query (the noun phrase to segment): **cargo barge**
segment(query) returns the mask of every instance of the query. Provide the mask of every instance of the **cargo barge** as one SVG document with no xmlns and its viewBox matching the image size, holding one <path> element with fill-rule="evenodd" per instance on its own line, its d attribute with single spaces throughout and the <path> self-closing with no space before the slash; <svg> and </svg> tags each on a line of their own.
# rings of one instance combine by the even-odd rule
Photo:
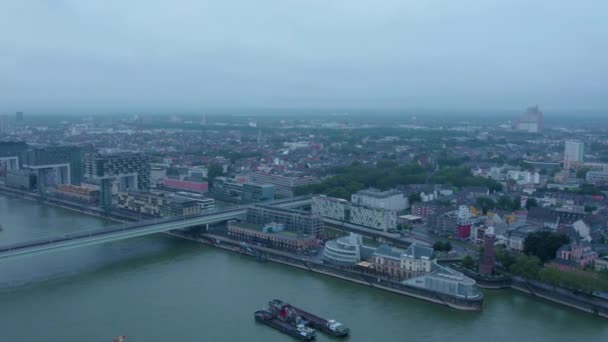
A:
<svg viewBox="0 0 608 342">
<path fill-rule="evenodd" d="M 259 310 L 254 313 L 255 320 L 259 322 L 267 325 L 283 333 L 303 341 L 310 341 L 314 339 L 316 335 L 314 330 L 305 326 L 303 323 L 297 323 L 291 322 L 284 316 L 280 316 L 268 310 Z"/>
<path fill-rule="evenodd" d="M 308 325 L 313 328 L 318 329 L 323 332 L 337 337 L 342 337 L 346 336 L 350 333 L 350 329 L 345 326 L 339 322 L 333 320 L 329 320 L 325 319 L 303 310 L 299 308 L 283 302 L 280 300 L 276 299 L 271 302 L 271 305 L 282 306 L 288 306 L 292 308 L 296 315 L 300 317 L 307 322 Z"/>
</svg>

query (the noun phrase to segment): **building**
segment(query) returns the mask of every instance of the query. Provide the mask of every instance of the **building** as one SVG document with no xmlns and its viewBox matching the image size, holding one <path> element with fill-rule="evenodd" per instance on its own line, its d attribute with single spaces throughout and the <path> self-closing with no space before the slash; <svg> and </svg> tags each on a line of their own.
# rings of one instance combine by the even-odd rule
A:
<svg viewBox="0 0 608 342">
<path fill-rule="evenodd" d="M 241 204 L 273 200 L 274 196 L 275 186 L 271 184 L 261 184 L 249 182 L 239 182 L 235 180 L 224 177 L 215 177 L 213 185 L 211 189 L 212 194 L 222 200 Z"/>
<path fill-rule="evenodd" d="M 608 271 L 608 256 L 603 256 L 605 257 L 600 257 L 594 260 L 594 267 L 595 271 L 601 272 L 602 271 Z"/>
<path fill-rule="evenodd" d="M 381 245 L 374 251 L 371 262 L 375 270 L 392 278 L 405 279 L 418 276 L 427 273 L 431 272 L 433 260 L 432 261 L 433 252 L 432 248 L 422 246 L 414 243 L 404 250 L 386 245 Z"/>
<path fill-rule="evenodd" d="M 322 234 L 322 223 L 320 218 L 316 215 L 303 211 L 260 205 L 248 208 L 245 219 L 241 222 L 231 221 L 228 225 L 228 234 L 239 239 L 263 244 L 276 248 L 300 251 L 318 247 L 319 239 Z"/>
<path fill-rule="evenodd" d="M 15 113 L 15 121 L 17 124 L 21 124 L 23 122 L 24 114 L 23 112 L 19 111 Z"/>
<path fill-rule="evenodd" d="M 65 199 L 72 201 L 76 201 L 81 202 L 88 204 L 96 204 L 99 199 L 99 190 L 86 187 L 79 186 L 67 184 L 60 184 L 50 189 L 50 192 L 57 197 Z"/>
<path fill-rule="evenodd" d="M 5 181 L 7 186 L 9 187 L 27 191 L 36 189 L 37 185 L 37 178 L 35 173 L 30 170 L 8 170 L 5 175 Z"/>
<path fill-rule="evenodd" d="M 302 236 L 308 236 L 321 237 L 323 226 L 321 217 L 313 213 L 305 211 L 261 205 L 257 205 L 247 210 L 246 221 L 253 224 L 262 225 L 270 223 L 279 223 L 283 225 L 286 231 L 292 232 Z"/>
<path fill-rule="evenodd" d="M 495 236 L 493 227 L 489 227 L 486 231 L 484 235 L 484 248 L 483 255 L 479 263 L 479 274 L 483 276 L 493 275 L 495 270 L 496 258 L 494 248 Z"/>
<path fill-rule="evenodd" d="M 515 181 L 518 185 L 535 184 L 540 184 L 540 174 L 537 172 L 523 171 L 509 170 L 506 174 L 506 180 L 510 180 Z"/>
<path fill-rule="evenodd" d="M 201 193 L 206 193 L 208 190 L 208 183 L 204 181 L 186 180 L 182 180 L 171 178 L 165 178 L 162 183 L 164 187 L 170 189 Z"/>
<path fill-rule="evenodd" d="M 532 133 L 537 133 L 541 131 L 542 127 L 543 117 L 543 113 L 540 111 L 538 106 L 534 106 L 527 109 L 527 111 L 520 117 L 515 120 L 514 125 L 514 130 Z"/>
<path fill-rule="evenodd" d="M 81 185 L 83 173 L 82 156 L 82 151 L 79 147 L 73 146 L 30 146 L 26 153 L 23 167 L 36 172 L 38 180 L 38 188 L 40 192 L 44 192 L 48 187 L 60 184 L 66 184 Z"/>
<path fill-rule="evenodd" d="M 409 208 L 408 199 L 404 196 L 403 192 L 393 189 L 394 190 L 381 191 L 377 189 L 371 188 L 369 189 L 359 191 L 351 196 L 351 203 L 362 206 L 373 208 L 400 211 Z"/>
<path fill-rule="evenodd" d="M 560 247 L 556 253 L 556 262 L 561 263 L 572 265 L 571 266 L 583 268 L 589 265 L 592 265 L 594 261 L 598 258 L 597 252 L 593 251 L 590 244 L 586 242 L 574 242 Z"/>
<path fill-rule="evenodd" d="M 120 191 L 137 190 L 148 190 L 150 187 L 150 168 L 149 157 L 143 154 L 135 153 L 118 153 L 104 154 L 98 153 L 85 156 L 85 174 L 88 178 L 101 181 L 101 203 L 103 207 L 109 207 L 112 203 L 112 182 L 118 179 Z"/>
<path fill-rule="evenodd" d="M 198 193 L 184 192 L 178 192 L 170 195 L 177 198 L 183 198 L 196 201 L 199 205 L 202 213 L 206 213 L 215 210 L 215 200 L 204 195 Z"/>
<path fill-rule="evenodd" d="M 12 132 L 12 128 L 10 120 L 8 115 L 0 115 L 0 135 L 3 134 L 9 134 Z"/>
<path fill-rule="evenodd" d="M 0 142 L 0 177 L 5 176 L 8 170 L 17 170 L 21 168 L 25 159 L 26 152 L 28 148 L 27 144 L 24 142 Z"/>
<path fill-rule="evenodd" d="M 294 197 L 296 188 L 302 186 L 319 183 L 320 181 L 317 177 L 308 176 L 298 172 L 291 172 L 280 174 L 273 174 L 257 172 L 250 174 L 250 180 L 255 183 L 264 184 L 271 184 L 275 186 L 275 196 L 290 197 Z"/>
<path fill-rule="evenodd" d="M 338 266 L 354 266 L 358 263 L 369 258 L 373 254 L 374 248 L 368 247 L 363 245 L 363 240 L 361 235 L 353 233 L 351 233 L 347 236 L 345 236 L 332 240 L 326 242 L 323 251 L 323 261 Z"/>
<path fill-rule="evenodd" d="M 369 228 L 384 231 L 391 229 L 395 229 L 397 225 L 397 215 L 396 211 L 383 209 L 371 208 L 354 204 L 342 199 L 334 198 L 321 195 L 312 198 L 312 212 L 326 218 L 347 222 Z"/>
<path fill-rule="evenodd" d="M 117 197 L 117 208 L 126 211 L 136 214 L 144 215 L 148 217 L 161 217 L 184 216 L 198 215 L 201 211 L 201 207 L 197 201 L 181 197 L 173 196 L 161 193 L 159 194 L 136 191 L 120 192 Z"/>
<path fill-rule="evenodd" d="M 580 141 L 576 140 L 569 140 L 565 142 L 564 153 L 564 166 L 569 167 L 575 165 L 581 165 L 584 161 L 584 143 Z"/>
<path fill-rule="evenodd" d="M 603 185 L 608 184 L 608 171 L 588 171 L 586 174 L 586 182 L 589 183 L 597 185 Z"/>
<path fill-rule="evenodd" d="M 478 288 L 477 288 L 475 280 L 474 280 L 463 275 L 462 273 L 436 263 L 433 263 L 431 273 L 426 274 L 402 281 L 403 284 L 421 288 L 462 298 L 477 298 L 482 295 Z"/>
<path fill-rule="evenodd" d="M 270 223 L 262 225 L 254 224 L 247 222 L 229 222 L 227 227 L 229 236 L 236 238 L 240 240 L 248 241 L 274 248 L 293 251 L 304 251 L 318 247 L 318 239 L 312 236 L 299 236 L 298 234 L 285 230 L 284 225 L 277 223 Z"/>
</svg>

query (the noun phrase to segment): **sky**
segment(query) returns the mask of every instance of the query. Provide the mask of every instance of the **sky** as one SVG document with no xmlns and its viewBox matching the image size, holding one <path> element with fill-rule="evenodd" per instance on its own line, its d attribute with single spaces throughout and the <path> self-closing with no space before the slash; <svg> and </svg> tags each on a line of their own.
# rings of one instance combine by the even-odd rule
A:
<svg viewBox="0 0 608 342">
<path fill-rule="evenodd" d="M 0 113 L 18 111 L 41 113 L 79 112 L 90 114 L 125 112 L 199 111 L 208 108 L 274 107 L 353 108 L 523 109 L 535 103 L 548 110 L 608 110 L 608 0 L 457 0 L 387 0 L 377 1 L 349 0 L 115 0 L 93 1 L 69 0 L 0 0 Z"/>
</svg>

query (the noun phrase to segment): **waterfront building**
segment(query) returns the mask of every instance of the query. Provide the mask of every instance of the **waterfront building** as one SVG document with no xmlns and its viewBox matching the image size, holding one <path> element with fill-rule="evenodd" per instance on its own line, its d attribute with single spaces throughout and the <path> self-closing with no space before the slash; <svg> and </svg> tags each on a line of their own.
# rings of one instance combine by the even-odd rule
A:
<svg viewBox="0 0 608 342">
<path fill-rule="evenodd" d="M 270 200 L 274 199 L 275 186 L 271 184 L 259 184 L 245 181 L 241 182 L 225 177 L 215 177 L 211 191 L 212 194 L 222 200 L 241 204 L 246 203 L 250 203 Z"/>
<path fill-rule="evenodd" d="M 404 280 L 401 282 L 404 284 L 458 297 L 471 299 L 480 297 L 482 295 L 479 289 L 477 288 L 475 280 L 465 276 L 465 275 L 450 268 L 446 267 L 434 262 L 430 273 L 421 275 L 420 276 Z"/>
<path fill-rule="evenodd" d="M 5 175 L 7 170 L 17 170 L 21 168 L 25 159 L 25 155 L 28 147 L 25 142 L 0 142 L 0 176 Z"/>
<path fill-rule="evenodd" d="M 540 111 L 538 106 L 534 106 L 527 109 L 525 113 L 514 121 L 514 129 L 520 131 L 532 133 L 536 133 L 540 132 L 542 128 L 543 118 L 543 113 Z"/>
<path fill-rule="evenodd" d="M 347 236 L 345 236 L 332 240 L 326 242 L 323 251 L 323 260 L 328 263 L 340 266 L 354 266 L 358 263 L 370 257 L 375 248 L 364 246 L 361 234 L 351 233 Z"/>
<path fill-rule="evenodd" d="M 422 274 L 431 272 L 433 261 L 433 249 L 413 243 L 408 248 L 404 250 L 386 245 L 381 245 L 374 251 L 371 262 L 375 270 L 394 278 L 402 279 L 414 277 Z"/>
<path fill-rule="evenodd" d="M 61 184 L 67 184 L 80 185 L 82 180 L 83 171 L 82 162 L 82 151 L 79 147 L 73 146 L 30 146 L 25 155 L 25 160 L 22 166 L 35 172 L 37 177 L 37 186 L 39 191 L 44 192 L 50 186 Z"/>
<path fill-rule="evenodd" d="M 313 236 L 302 236 L 290 231 L 285 230 L 284 224 L 273 222 L 261 225 L 248 222 L 234 222 L 232 221 L 228 223 L 228 235 L 237 239 L 262 244 L 274 248 L 293 251 L 302 251 L 318 247 L 318 239 Z"/>
<path fill-rule="evenodd" d="M 495 236 L 493 227 L 489 227 L 485 232 L 484 237 L 484 251 L 480 261 L 479 262 L 479 274 L 483 276 L 490 275 L 494 275 L 496 259 L 494 248 Z"/>
<path fill-rule="evenodd" d="M 563 246 L 559 248 L 556 254 L 556 260 L 558 263 L 567 264 L 571 266 L 583 268 L 589 265 L 593 265 L 594 260 L 596 260 L 598 256 L 597 252 L 593 251 L 590 244 L 586 242 L 574 242 Z"/>
<path fill-rule="evenodd" d="M 404 193 L 395 189 L 385 191 L 381 191 L 377 189 L 371 188 L 369 189 L 359 191 L 351 196 L 351 203 L 362 206 L 366 206 L 371 208 L 391 210 L 400 211 L 408 208 L 408 200 L 404 195 Z"/>
<path fill-rule="evenodd" d="M 275 196 L 294 197 L 296 188 L 302 186 L 318 183 L 321 181 L 318 178 L 310 176 L 297 172 L 288 172 L 280 174 L 274 174 L 258 172 L 250 174 L 250 180 L 255 183 L 264 184 L 271 184 L 275 186 Z"/>
<path fill-rule="evenodd" d="M 117 197 L 117 209 L 124 210 L 137 214 L 145 215 L 151 217 L 191 216 L 200 214 L 201 208 L 197 201 L 186 198 L 175 196 L 163 193 L 152 193 L 136 191 L 120 192 Z"/>
<path fill-rule="evenodd" d="M 343 221 L 369 228 L 384 231 L 391 229 L 395 229 L 397 224 L 397 214 L 395 210 L 390 210 L 366 207 L 350 203 L 343 199 L 334 198 L 321 195 L 312 198 L 312 211 L 320 216 L 336 220 Z"/>
<path fill-rule="evenodd" d="M 147 155 L 136 153 L 124 153 L 98 153 L 85 156 L 85 166 L 86 176 L 91 179 L 101 181 L 101 203 L 103 207 L 109 207 L 112 203 L 112 180 L 119 180 L 119 191 L 138 190 L 148 190 L 150 187 L 150 167 L 149 158 Z"/>
<path fill-rule="evenodd" d="M 306 211 L 262 205 L 258 205 L 248 208 L 245 221 L 254 224 L 261 226 L 270 223 L 279 223 L 283 225 L 286 231 L 293 232 L 300 236 L 306 236 L 321 237 L 323 225 L 321 217 L 313 213 Z"/>
<path fill-rule="evenodd" d="M 564 166 L 568 167 L 576 165 L 580 165 L 584 160 L 584 144 L 582 141 L 574 140 L 569 140 L 565 142 L 564 151 Z"/>
<path fill-rule="evenodd" d="M 82 202 L 88 204 L 96 204 L 99 199 L 99 190 L 88 187 L 72 185 L 68 184 L 60 184 L 50 189 L 50 192 L 57 197 L 66 199 L 68 200 Z"/>
<path fill-rule="evenodd" d="M 8 170 L 5 175 L 5 180 L 6 186 L 17 189 L 31 191 L 29 190 L 34 190 L 37 186 L 37 179 L 36 175 L 33 171 L 29 170 Z"/>
</svg>

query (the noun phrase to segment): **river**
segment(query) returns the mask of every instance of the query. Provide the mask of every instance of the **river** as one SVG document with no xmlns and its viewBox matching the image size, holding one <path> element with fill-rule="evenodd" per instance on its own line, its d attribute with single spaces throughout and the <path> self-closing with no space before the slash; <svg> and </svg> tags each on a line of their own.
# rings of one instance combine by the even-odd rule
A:
<svg viewBox="0 0 608 342">
<path fill-rule="evenodd" d="M 247 257 L 159 234 L 151 236 L 0 262 L 0 341 L 36 342 L 61 341 L 111 341 L 114 336 L 123 334 L 128 336 L 127 342 L 187 341 L 291 341 L 288 337 L 268 327 L 254 322 L 253 313 L 270 299 L 279 298 L 308 309 L 323 316 L 336 318 L 352 328 L 352 335 L 347 341 L 426 341 L 431 342 L 512 341 L 608 341 L 608 321 L 537 299 L 511 290 L 485 291 L 484 311 L 477 313 L 462 312 L 425 302 L 272 263 L 259 263 Z M 0 196 L 0 223 L 5 228 L 0 234 L 1 245 L 107 225 L 111 222 L 58 208 L 47 207 L 25 200 Z M 336 341 L 318 332 L 317 341 Z"/>
</svg>

